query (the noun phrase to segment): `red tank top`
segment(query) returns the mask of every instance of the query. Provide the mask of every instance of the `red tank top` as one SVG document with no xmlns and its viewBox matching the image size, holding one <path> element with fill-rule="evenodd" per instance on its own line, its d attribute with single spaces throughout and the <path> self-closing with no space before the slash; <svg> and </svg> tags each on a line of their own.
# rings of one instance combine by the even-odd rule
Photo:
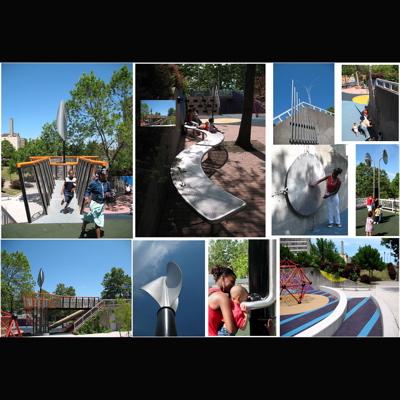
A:
<svg viewBox="0 0 400 400">
<path fill-rule="evenodd" d="M 331 183 L 332 179 L 332 177 L 331 175 L 328 179 L 327 184 L 327 191 L 330 193 L 335 192 L 337 188 L 338 183 L 339 185 L 340 179 L 338 178 L 336 178 L 336 182 L 333 184 Z"/>
<path fill-rule="evenodd" d="M 222 323 L 222 312 L 219 310 L 215 310 L 208 306 L 208 335 L 211 336 L 218 336 L 218 329 L 221 327 Z M 219 291 L 222 292 L 220 289 L 216 288 L 210 288 L 208 292 L 209 297 L 212 293 Z"/>
</svg>

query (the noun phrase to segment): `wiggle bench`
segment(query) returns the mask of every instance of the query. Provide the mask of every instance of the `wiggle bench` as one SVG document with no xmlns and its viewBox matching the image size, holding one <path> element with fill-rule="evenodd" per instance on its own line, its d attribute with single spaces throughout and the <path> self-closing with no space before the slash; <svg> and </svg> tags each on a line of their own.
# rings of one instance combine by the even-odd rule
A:
<svg viewBox="0 0 400 400">
<path fill-rule="evenodd" d="M 204 130 L 201 129 L 195 126 L 185 124 L 184 127 L 187 129 L 191 129 L 197 131 L 201 133 L 203 138 L 205 137 L 206 138 L 196 144 L 199 145 L 205 145 L 216 146 L 223 142 L 224 140 L 224 135 L 220 132 L 211 133 L 211 132 Z"/>
<path fill-rule="evenodd" d="M 205 174 L 202 168 L 201 162 L 205 154 L 213 148 L 213 146 L 201 144 L 197 144 L 189 147 L 184 150 L 177 155 L 172 164 L 170 170 L 172 181 L 178 192 L 187 203 L 205 220 L 212 225 L 217 224 L 241 211 L 247 206 L 246 202 L 236 197 L 225 191 L 210 180 Z"/>
</svg>

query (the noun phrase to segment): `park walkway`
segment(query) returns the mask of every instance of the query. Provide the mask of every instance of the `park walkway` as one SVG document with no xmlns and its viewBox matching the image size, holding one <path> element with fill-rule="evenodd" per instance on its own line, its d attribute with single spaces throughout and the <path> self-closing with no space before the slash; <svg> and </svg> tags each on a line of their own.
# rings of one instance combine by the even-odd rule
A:
<svg viewBox="0 0 400 400">
<path fill-rule="evenodd" d="M 216 226 L 216 230 L 212 232 L 211 225 L 201 219 L 184 201 L 171 183 L 167 191 L 167 196 L 158 233 L 159 237 L 209 237 L 213 236 L 224 237 L 265 237 L 265 115 L 253 116 L 251 135 L 252 149 L 246 150 L 234 144 L 239 132 L 241 115 L 225 115 L 223 116 L 214 116 L 216 126 L 224 132 L 225 140 L 220 147 L 210 151 L 207 158 L 203 162 L 202 166 L 205 173 L 216 185 L 247 203 L 246 209 Z M 178 152 L 196 143 L 199 139 L 187 135 L 182 137 L 182 141 Z M 200 116 L 201 121 L 206 121 L 209 116 Z"/>
</svg>

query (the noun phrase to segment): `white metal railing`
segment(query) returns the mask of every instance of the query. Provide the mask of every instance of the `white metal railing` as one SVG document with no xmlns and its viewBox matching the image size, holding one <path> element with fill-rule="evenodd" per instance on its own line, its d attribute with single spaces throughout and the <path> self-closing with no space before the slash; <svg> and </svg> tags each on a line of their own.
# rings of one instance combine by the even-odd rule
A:
<svg viewBox="0 0 400 400">
<path fill-rule="evenodd" d="M 398 199 L 381 199 L 379 200 L 382 205 L 383 209 L 385 209 L 394 212 L 399 212 L 399 206 L 400 200 Z M 357 209 L 361 208 L 366 207 L 366 198 L 356 198 L 356 207 Z"/>
<path fill-rule="evenodd" d="M 292 116 L 301 106 L 304 107 L 308 107 L 315 110 L 334 116 L 334 113 L 328 111 L 316 106 L 314 106 L 310 104 L 305 102 L 300 102 L 297 106 L 293 107 L 277 116 L 273 118 L 274 123 L 278 118 L 279 122 L 281 122 L 285 119 Z M 283 115 L 284 117 L 286 114 L 286 117 L 282 119 Z"/>
<path fill-rule="evenodd" d="M 388 81 L 383 79 L 377 78 L 375 82 L 375 85 L 381 87 L 382 87 L 390 91 L 398 94 L 399 83 L 395 82 Z"/>
</svg>

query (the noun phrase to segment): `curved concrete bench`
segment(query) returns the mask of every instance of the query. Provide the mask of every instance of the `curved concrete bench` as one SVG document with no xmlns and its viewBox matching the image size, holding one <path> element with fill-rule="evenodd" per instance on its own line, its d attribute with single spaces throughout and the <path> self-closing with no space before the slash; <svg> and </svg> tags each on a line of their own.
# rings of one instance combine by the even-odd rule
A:
<svg viewBox="0 0 400 400">
<path fill-rule="evenodd" d="M 304 337 L 327 336 L 332 336 L 341 325 L 346 315 L 347 309 L 347 298 L 343 292 L 339 289 L 331 288 L 332 287 L 321 286 L 320 289 L 335 296 L 338 300 L 338 304 L 334 311 L 327 317 L 320 322 L 296 335 L 293 337 Z"/>
<path fill-rule="evenodd" d="M 201 145 L 194 145 L 187 148 L 178 154 L 172 164 L 170 170 L 171 177 L 174 184 L 179 193 L 186 202 L 206 221 L 211 224 L 217 224 L 241 211 L 247 206 L 246 202 L 236 197 L 225 191 L 210 180 L 205 174 L 202 168 L 201 162 L 205 154 L 213 148 L 213 146 Z"/>
<path fill-rule="evenodd" d="M 216 146 L 220 144 L 224 141 L 224 136 L 221 132 L 217 132 L 213 133 L 206 130 L 203 130 L 195 126 L 185 124 L 184 127 L 187 129 L 191 129 L 200 132 L 203 136 L 203 140 L 197 143 L 197 145 Z"/>
</svg>

